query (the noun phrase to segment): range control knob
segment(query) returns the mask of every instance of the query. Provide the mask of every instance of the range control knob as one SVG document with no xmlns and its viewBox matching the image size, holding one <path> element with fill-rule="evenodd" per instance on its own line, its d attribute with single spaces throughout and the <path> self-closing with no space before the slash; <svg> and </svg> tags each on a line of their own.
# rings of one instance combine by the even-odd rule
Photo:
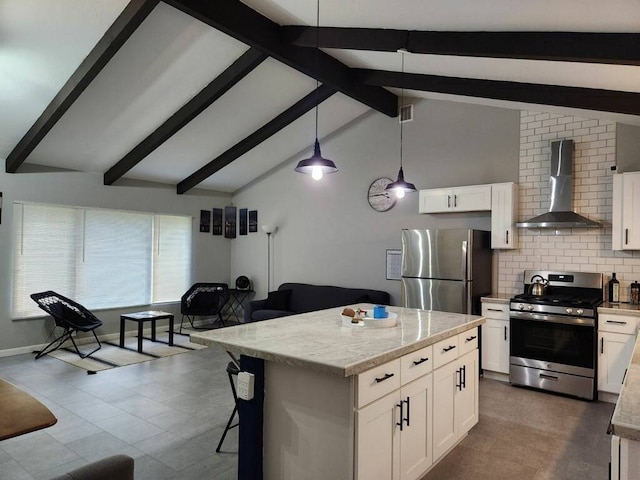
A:
<svg viewBox="0 0 640 480">
<path fill-rule="evenodd" d="M 528 311 L 533 311 L 534 309 L 534 305 L 528 305 L 527 307 Z"/>
<path fill-rule="evenodd" d="M 572 314 L 573 313 L 573 309 L 571 307 L 567 307 L 566 309 L 566 313 L 568 314 Z"/>
<path fill-rule="evenodd" d="M 525 306 L 524 304 L 520 303 L 518 306 L 519 310 L 522 310 L 520 311 L 524 310 Z"/>
<path fill-rule="evenodd" d="M 580 308 L 576 310 L 576 312 L 578 315 L 582 315 L 584 312 L 584 310 Z"/>
</svg>

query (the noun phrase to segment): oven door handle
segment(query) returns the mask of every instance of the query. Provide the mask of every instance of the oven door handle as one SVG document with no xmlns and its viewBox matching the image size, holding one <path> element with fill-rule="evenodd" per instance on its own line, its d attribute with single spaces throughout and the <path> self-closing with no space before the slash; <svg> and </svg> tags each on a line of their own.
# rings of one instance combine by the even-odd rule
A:
<svg viewBox="0 0 640 480">
<path fill-rule="evenodd" d="M 539 373 L 539 377 L 543 379 L 553 380 L 554 381 L 559 381 L 559 377 L 543 373 Z"/>
<path fill-rule="evenodd" d="M 514 311 L 510 311 L 510 320 L 527 320 L 551 323 L 559 323 L 563 324 L 587 327 L 595 327 L 595 318 L 585 318 L 566 316 L 526 312 Z"/>
</svg>

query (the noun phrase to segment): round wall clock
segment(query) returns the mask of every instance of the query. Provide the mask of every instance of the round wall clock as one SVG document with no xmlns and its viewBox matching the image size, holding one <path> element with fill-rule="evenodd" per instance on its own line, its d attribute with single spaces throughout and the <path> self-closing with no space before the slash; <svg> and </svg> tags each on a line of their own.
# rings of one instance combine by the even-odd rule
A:
<svg viewBox="0 0 640 480">
<path fill-rule="evenodd" d="M 387 185 L 393 182 L 393 180 L 385 177 L 381 177 L 372 182 L 368 190 L 368 201 L 370 205 L 374 210 L 382 212 L 390 210 L 394 205 L 396 201 L 396 197 L 392 192 L 385 190 Z"/>
</svg>

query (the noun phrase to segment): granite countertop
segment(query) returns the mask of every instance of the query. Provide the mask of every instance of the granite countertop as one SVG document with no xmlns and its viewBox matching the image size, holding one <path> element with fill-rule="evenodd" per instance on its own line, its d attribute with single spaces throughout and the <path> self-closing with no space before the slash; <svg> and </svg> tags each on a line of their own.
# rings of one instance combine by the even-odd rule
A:
<svg viewBox="0 0 640 480">
<path fill-rule="evenodd" d="M 600 313 L 615 313 L 632 315 L 636 315 L 640 316 L 640 305 L 627 303 L 622 303 L 613 304 L 615 303 L 604 302 L 597 308 Z"/>
<path fill-rule="evenodd" d="M 640 337 L 638 337 L 629 367 L 628 367 L 622 389 L 615 407 L 611 422 L 611 429 L 613 433 L 619 436 L 633 440 L 640 441 Z"/>
<path fill-rule="evenodd" d="M 480 325 L 485 322 L 484 317 L 471 315 L 403 308 L 390 306 L 387 311 L 398 314 L 398 325 L 388 328 L 374 328 L 359 326 L 343 326 L 340 315 L 344 307 L 334 308 L 203 332 L 191 334 L 191 342 L 207 345 L 217 345 L 231 352 L 312 369 L 326 373 L 346 377 L 358 374 L 404 355 Z M 358 304 L 350 307 L 372 310 L 372 304 Z"/>
<path fill-rule="evenodd" d="M 497 294 L 489 296 L 481 297 L 481 302 L 489 301 L 491 302 L 503 304 L 509 304 L 511 298 L 515 295 L 503 294 Z"/>
</svg>

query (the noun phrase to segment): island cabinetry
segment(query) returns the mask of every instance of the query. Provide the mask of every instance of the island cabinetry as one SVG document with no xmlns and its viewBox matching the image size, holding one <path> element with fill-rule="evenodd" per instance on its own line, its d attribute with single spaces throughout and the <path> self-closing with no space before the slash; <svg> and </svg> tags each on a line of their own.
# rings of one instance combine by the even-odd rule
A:
<svg viewBox="0 0 640 480">
<path fill-rule="evenodd" d="M 600 313 L 598 320 L 598 391 L 620 394 L 625 371 L 630 362 L 635 344 L 638 318 L 631 315 Z"/>
<path fill-rule="evenodd" d="M 432 463 L 431 427 L 433 411 L 432 402 L 432 377 L 431 373 L 433 362 L 432 347 L 429 346 L 359 375 L 357 379 L 357 407 L 355 415 L 356 429 L 356 462 L 355 477 L 359 479 L 394 479 L 411 480 L 420 478 Z M 390 393 L 384 394 L 390 389 Z"/>
<path fill-rule="evenodd" d="M 640 172 L 630 172 L 621 174 L 613 175 L 612 242 L 612 246 L 613 250 L 640 250 Z"/>
<path fill-rule="evenodd" d="M 482 367 L 485 372 L 496 372 L 502 374 L 509 374 L 509 305 L 504 303 L 483 300 L 482 307 L 482 315 L 486 318 L 486 322 L 482 326 Z"/>
<path fill-rule="evenodd" d="M 419 213 L 433 213 L 477 211 L 482 211 L 491 210 L 491 185 L 478 185 L 461 187 L 421 190 L 419 193 Z"/>
</svg>

